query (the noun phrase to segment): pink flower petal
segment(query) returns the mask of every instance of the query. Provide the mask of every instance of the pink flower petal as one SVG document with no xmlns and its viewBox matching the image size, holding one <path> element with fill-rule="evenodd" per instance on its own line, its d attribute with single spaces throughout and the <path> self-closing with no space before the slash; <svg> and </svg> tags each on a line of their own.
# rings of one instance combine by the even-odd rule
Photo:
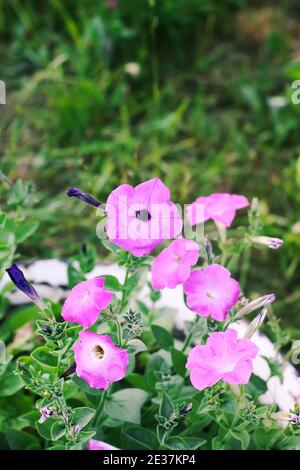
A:
<svg viewBox="0 0 300 470">
<path fill-rule="evenodd" d="M 183 223 L 182 218 L 176 206 L 170 199 L 170 193 L 168 188 L 163 184 L 159 178 L 154 178 L 139 185 L 134 188 L 129 185 L 122 185 L 115 189 L 110 195 L 107 200 L 106 209 L 108 219 L 106 225 L 106 229 L 109 239 L 114 243 L 137 256 L 142 256 L 148 254 L 165 240 L 174 238 L 181 232 Z"/>
<path fill-rule="evenodd" d="M 238 282 L 234 279 L 232 279 L 229 270 L 218 264 L 212 264 L 201 270 L 197 269 L 192 272 L 190 277 L 184 282 L 184 291 L 187 296 L 187 303 L 190 309 L 204 317 L 210 316 L 217 321 L 224 321 L 230 309 L 236 304 L 240 294 L 240 288 Z"/>
<path fill-rule="evenodd" d="M 70 292 L 62 308 L 62 316 L 66 321 L 78 323 L 84 327 L 87 328 L 94 324 L 98 318 L 101 311 L 108 306 L 112 299 L 113 293 L 105 289 L 104 284 L 105 278 L 94 278 L 77 284 Z"/>
<path fill-rule="evenodd" d="M 226 193 L 215 193 L 205 197 L 198 197 L 187 209 L 187 216 L 189 221 L 192 226 L 206 221 L 211 219 L 217 222 L 223 223 L 226 227 L 230 227 L 235 217 L 237 210 L 248 206 L 249 202 L 246 197 L 238 195 Z"/>
<path fill-rule="evenodd" d="M 252 341 L 247 339 L 237 339 L 237 333 L 233 330 L 229 329 L 224 332 L 215 332 L 211 334 L 205 345 L 194 347 L 189 354 L 186 368 L 190 370 L 190 379 L 192 384 L 196 389 L 201 390 L 214 384 L 220 380 L 233 384 L 247 384 L 253 371 L 253 366 L 252 361 L 258 353 L 258 349 Z"/>
<path fill-rule="evenodd" d="M 125 376 L 128 364 L 128 354 L 126 350 L 118 348 L 112 341 L 109 336 L 104 335 L 100 335 L 90 331 L 81 331 L 79 334 L 79 339 L 73 346 L 76 365 L 76 374 L 88 383 L 92 388 L 101 389 L 107 389 L 111 382 L 119 381 Z"/>
<path fill-rule="evenodd" d="M 175 240 L 157 256 L 152 265 L 152 284 L 153 288 L 159 290 L 165 288 L 174 288 L 178 285 L 181 284 L 189 278 L 192 266 L 197 262 L 199 255 L 199 246 L 194 241 L 182 239 Z"/>
</svg>

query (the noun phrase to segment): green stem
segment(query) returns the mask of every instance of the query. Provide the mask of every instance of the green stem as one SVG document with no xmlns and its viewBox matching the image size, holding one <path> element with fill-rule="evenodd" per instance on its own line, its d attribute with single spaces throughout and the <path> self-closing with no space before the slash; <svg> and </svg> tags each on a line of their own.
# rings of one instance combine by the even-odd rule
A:
<svg viewBox="0 0 300 470">
<path fill-rule="evenodd" d="M 200 318 L 198 315 L 197 316 L 189 334 L 186 337 L 183 345 L 182 352 L 185 352 L 188 347 L 189 347 L 191 341 L 194 334 L 194 327 L 198 322 Z"/>
<path fill-rule="evenodd" d="M 130 253 L 127 260 L 127 267 L 124 282 L 122 288 L 122 296 L 120 306 L 120 314 L 122 313 L 127 301 L 126 296 L 126 286 L 128 281 L 131 265 L 130 266 L 132 256 Z"/>
<path fill-rule="evenodd" d="M 251 250 L 250 246 L 249 248 L 244 254 L 244 255 L 241 268 L 240 283 L 242 290 L 244 290 L 246 286 L 247 278 L 250 267 Z"/>
<path fill-rule="evenodd" d="M 104 390 L 101 396 L 101 398 L 98 405 L 94 419 L 95 427 L 97 428 L 100 423 L 101 418 L 103 409 L 104 409 L 105 402 L 108 395 L 109 389 L 105 390 Z"/>
<path fill-rule="evenodd" d="M 118 342 L 120 347 L 122 347 L 122 330 L 120 322 L 117 316 L 116 315 L 114 319 L 115 321 L 117 326 L 118 338 Z"/>
</svg>

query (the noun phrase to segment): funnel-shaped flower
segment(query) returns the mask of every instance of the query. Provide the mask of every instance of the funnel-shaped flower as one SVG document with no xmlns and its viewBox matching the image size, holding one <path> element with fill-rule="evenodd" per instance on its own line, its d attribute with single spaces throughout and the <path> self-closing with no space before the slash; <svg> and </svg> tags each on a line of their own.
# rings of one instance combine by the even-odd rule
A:
<svg viewBox="0 0 300 470">
<path fill-rule="evenodd" d="M 182 238 L 177 240 L 172 241 L 170 245 L 161 252 L 155 259 L 152 266 L 152 285 L 154 289 L 159 290 L 165 288 L 174 288 L 179 284 L 181 284 L 189 278 L 191 271 L 191 266 L 196 265 L 199 255 L 199 245 L 192 240 L 187 240 Z"/>
<path fill-rule="evenodd" d="M 236 304 L 240 294 L 240 288 L 238 283 L 235 279 L 231 278 L 231 274 L 229 270 L 218 264 L 207 265 L 203 270 L 197 269 L 192 272 L 190 277 L 184 284 L 184 291 L 187 296 L 187 304 L 189 308 L 203 317 L 211 316 L 215 320 L 224 321 L 229 310 Z"/>
<path fill-rule="evenodd" d="M 79 334 L 79 339 L 73 346 L 75 356 L 76 368 L 76 374 L 90 385 L 90 387 L 98 389 L 107 389 L 111 382 L 118 381 L 125 377 L 128 363 L 128 354 L 126 350 L 117 348 L 108 335 L 100 335 L 90 331 L 81 331 Z"/>
<path fill-rule="evenodd" d="M 196 389 L 201 390 L 207 387 L 210 387 L 220 380 L 232 384 L 247 384 L 253 371 L 253 365 L 252 361 L 258 353 L 258 348 L 250 339 L 238 339 L 236 331 L 229 329 L 224 332 L 215 332 L 210 335 L 206 344 L 201 346 L 197 346 L 192 349 L 189 354 L 186 368 L 190 369 L 190 379 L 192 384 Z"/>
<path fill-rule="evenodd" d="M 37 292 L 33 286 L 27 281 L 23 273 L 19 267 L 14 263 L 11 267 L 6 270 L 10 278 L 17 288 L 30 298 L 39 308 L 44 309 L 45 307 Z"/>
<path fill-rule="evenodd" d="M 88 450 L 119 450 L 119 449 L 105 442 L 96 440 L 94 439 L 90 439 L 88 442 Z"/>
<path fill-rule="evenodd" d="M 98 318 L 101 310 L 107 307 L 112 299 L 113 293 L 104 288 L 105 278 L 94 278 L 77 284 L 70 292 L 62 308 L 62 316 L 66 321 L 78 323 L 84 327 L 87 328 L 94 324 Z"/>
<path fill-rule="evenodd" d="M 192 226 L 206 221 L 211 219 L 217 222 L 221 223 L 227 227 L 230 227 L 235 217 L 237 210 L 248 206 L 249 202 L 245 196 L 226 193 L 217 193 L 204 197 L 198 197 L 187 209 L 188 220 Z"/>
<path fill-rule="evenodd" d="M 106 229 L 109 239 L 114 243 L 129 252 L 138 257 L 148 254 L 157 246 L 165 240 L 174 238 L 181 232 L 183 223 L 180 215 L 175 204 L 170 199 L 170 193 L 168 188 L 163 184 L 159 178 L 154 178 L 135 187 L 125 184 L 118 187 L 109 195 L 106 205 L 106 211 L 108 218 L 106 225 Z"/>
</svg>

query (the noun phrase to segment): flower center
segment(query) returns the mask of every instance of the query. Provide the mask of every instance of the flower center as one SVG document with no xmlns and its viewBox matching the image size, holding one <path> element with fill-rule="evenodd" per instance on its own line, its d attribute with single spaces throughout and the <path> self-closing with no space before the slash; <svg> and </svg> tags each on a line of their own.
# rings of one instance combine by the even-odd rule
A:
<svg viewBox="0 0 300 470">
<path fill-rule="evenodd" d="M 215 300 L 216 300 L 220 297 L 218 295 L 210 291 L 207 291 L 206 294 L 208 298 Z"/>
<path fill-rule="evenodd" d="M 136 211 L 136 215 L 135 213 L 137 219 L 143 221 L 149 221 L 151 219 L 151 215 L 149 211 L 146 209 L 142 209 L 144 210 L 140 210 Z"/>
<path fill-rule="evenodd" d="M 104 356 L 104 352 L 103 348 L 99 345 L 96 345 L 94 349 L 95 354 L 98 359 L 102 359 Z"/>
</svg>

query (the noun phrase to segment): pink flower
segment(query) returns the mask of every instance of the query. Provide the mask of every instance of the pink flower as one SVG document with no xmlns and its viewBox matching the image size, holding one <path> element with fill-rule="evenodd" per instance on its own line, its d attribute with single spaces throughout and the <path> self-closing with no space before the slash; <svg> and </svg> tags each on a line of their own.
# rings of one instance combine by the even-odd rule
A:
<svg viewBox="0 0 300 470">
<path fill-rule="evenodd" d="M 135 187 L 124 184 L 115 189 L 108 197 L 106 205 L 106 212 L 108 219 L 106 225 L 106 229 L 109 239 L 114 243 L 124 249 L 139 257 L 149 253 L 157 246 L 165 240 L 174 238 L 181 232 L 183 223 L 180 215 L 175 204 L 170 199 L 170 193 L 168 188 L 163 184 L 159 178 L 154 178 Z"/>
<path fill-rule="evenodd" d="M 88 450 L 120 450 L 109 444 L 105 443 L 105 442 L 92 439 L 91 438 L 88 442 Z"/>
<path fill-rule="evenodd" d="M 78 323 L 84 327 L 87 328 L 94 324 L 98 318 L 100 311 L 107 307 L 112 299 L 113 293 L 104 288 L 105 278 L 94 278 L 77 284 L 70 292 L 62 308 L 62 316 L 66 321 Z"/>
<path fill-rule="evenodd" d="M 224 321 L 230 308 L 236 304 L 240 294 L 240 288 L 238 283 L 235 279 L 231 278 L 231 274 L 229 270 L 218 264 L 207 265 L 203 270 L 197 269 L 192 272 L 190 277 L 184 284 L 184 291 L 187 296 L 187 304 L 191 310 L 197 312 L 200 316 L 205 317 L 210 316 L 214 319 L 220 321 Z"/>
<path fill-rule="evenodd" d="M 257 346 L 250 339 L 238 339 L 236 331 L 231 329 L 224 332 L 215 332 L 210 335 L 206 344 L 201 346 L 197 346 L 192 349 L 189 354 L 186 368 L 190 369 L 190 379 L 192 384 L 196 389 L 201 390 L 207 387 L 210 387 L 220 380 L 233 384 L 247 384 L 253 371 L 253 366 L 252 361 L 256 356 L 258 352 Z"/>
<path fill-rule="evenodd" d="M 75 356 L 76 368 L 76 374 L 90 385 L 90 387 L 98 389 L 107 389 L 111 382 L 119 381 L 125 376 L 128 363 L 128 354 L 126 350 L 117 348 L 108 335 L 100 335 L 90 331 L 81 331 L 79 334 L 79 339 L 73 346 Z"/>
<path fill-rule="evenodd" d="M 198 197 L 187 209 L 187 214 L 189 222 L 192 226 L 206 221 L 211 219 L 215 221 L 223 224 L 227 227 L 230 227 L 235 216 L 237 210 L 248 206 L 249 202 L 246 197 L 239 195 L 224 193 L 216 193 L 205 197 Z"/>
<path fill-rule="evenodd" d="M 182 238 L 177 240 L 172 241 L 170 245 L 161 252 L 155 259 L 152 266 L 152 284 L 153 288 L 159 290 L 167 287 L 171 289 L 184 282 L 189 278 L 191 271 L 191 266 L 196 265 L 199 255 L 199 248 L 198 244 L 191 240 L 187 240 Z"/>
</svg>

